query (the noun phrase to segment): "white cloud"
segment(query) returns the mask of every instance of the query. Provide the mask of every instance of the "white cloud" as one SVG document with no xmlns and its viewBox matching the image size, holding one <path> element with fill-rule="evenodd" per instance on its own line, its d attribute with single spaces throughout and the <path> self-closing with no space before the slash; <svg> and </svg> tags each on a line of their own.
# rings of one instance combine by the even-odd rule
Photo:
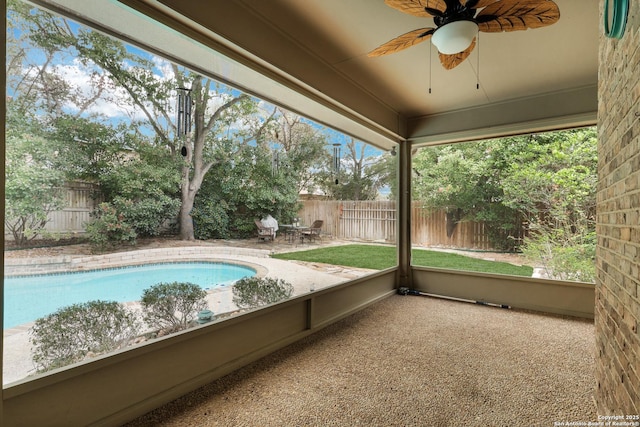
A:
<svg viewBox="0 0 640 427">
<path fill-rule="evenodd" d="M 100 96 L 85 112 L 89 114 L 98 114 L 106 117 L 110 119 L 119 118 L 125 119 L 129 117 L 142 118 L 141 113 L 128 104 L 129 95 L 122 89 L 116 86 L 108 79 L 103 76 L 100 82 L 103 72 L 96 67 L 85 65 L 76 59 L 72 62 L 67 64 L 57 64 L 52 67 L 50 71 L 54 73 L 69 84 L 76 92 L 80 96 L 85 99 L 93 97 L 97 94 L 99 89 L 96 85 L 100 85 L 104 88 Z M 81 107 L 74 103 L 69 102 L 64 106 L 67 111 L 77 112 Z"/>
<path fill-rule="evenodd" d="M 90 107 L 86 110 L 86 114 L 98 114 L 109 119 L 122 120 L 146 120 L 146 116 L 139 107 L 132 105 L 130 95 L 121 87 L 117 85 L 98 67 L 90 63 L 85 65 L 77 58 L 66 64 L 56 64 L 50 70 L 68 83 L 82 97 L 87 99 L 95 96 L 99 90 L 99 86 L 103 87 L 99 98 L 94 101 Z M 159 81 L 165 81 L 174 79 L 174 74 L 170 63 L 162 58 L 154 56 L 155 72 L 154 77 Z M 71 103 L 66 103 L 65 109 L 72 112 L 77 112 L 81 106 Z M 173 102 L 166 106 L 171 112 L 174 108 Z"/>
</svg>

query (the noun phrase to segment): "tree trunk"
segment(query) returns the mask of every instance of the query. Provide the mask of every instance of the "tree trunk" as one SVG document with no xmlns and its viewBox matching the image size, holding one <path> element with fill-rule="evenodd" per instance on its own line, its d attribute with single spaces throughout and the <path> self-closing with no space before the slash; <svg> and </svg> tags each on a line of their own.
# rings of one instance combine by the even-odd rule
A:
<svg viewBox="0 0 640 427">
<path fill-rule="evenodd" d="M 189 177 L 189 165 L 184 165 L 182 172 L 182 179 L 180 219 L 180 239 L 192 241 L 195 240 L 194 227 L 193 220 L 191 214 L 194 204 L 196 192 L 191 189 Z"/>
<path fill-rule="evenodd" d="M 187 142 L 186 146 L 188 147 L 187 161 L 182 168 L 181 198 L 180 221 L 180 240 L 195 240 L 195 229 L 191 213 L 195 203 L 195 198 L 202 184 L 204 177 L 212 165 L 212 162 L 204 165 L 202 161 L 202 149 L 197 147 L 203 144 L 203 140 L 196 140 L 195 145 L 194 153 L 191 152 L 190 138 L 187 138 Z M 193 162 L 193 171 L 191 174 L 191 166 L 193 157 L 196 156 Z"/>
<path fill-rule="evenodd" d="M 184 147 L 186 148 L 185 158 L 185 162 L 182 167 L 181 192 L 181 204 L 179 222 L 180 220 L 180 239 L 191 241 L 195 240 L 195 233 L 193 221 L 191 214 L 194 205 L 195 199 L 199 186 L 194 183 L 195 177 L 190 178 L 191 167 L 194 157 L 194 149 L 190 135 L 187 135 Z M 196 164 L 194 169 L 197 169 L 199 165 L 196 158 Z"/>
<path fill-rule="evenodd" d="M 451 238 L 453 235 L 456 227 L 461 218 L 462 214 L 462 209 L 458 208 L 451 211 L 446 211 L 446 231 L 447 237 Z"/>
<path fill-rule="evenodd" d="M 203 92 L 202 78 L 199 77 L 192 82 L 192 92 L 194 96 L 194 130 L 193 135 L 187 134 L 185 143 L 186 153 L 183 153 L 185 162 L 182 169 L 180 223 L 180 240 L 195 240 L 195 228 L 191 214 L 195 202 L 195 198 L 201 186 L 205 176 L 214 163 L 210 162 L 204 163 L 205 138 L 210 132 L 215 122 L 222 117 L 223 113 L 249 97 L 243 94 L 229 101 L 217 109 L 206 124 L 205 119 L 206 105 L 208 98 L 208 84 Z"/>
<path fill-rule="evenodd" d="M 195 240 L 194 227 L 193 220 L 191 216 L 191 212 L 193 205 L 193 197 L 189 197 L 192 199 L 190 201 L 183 198 L 180 213 L 180 240 L 186 240 L 191 241 Z"/>
</svg>

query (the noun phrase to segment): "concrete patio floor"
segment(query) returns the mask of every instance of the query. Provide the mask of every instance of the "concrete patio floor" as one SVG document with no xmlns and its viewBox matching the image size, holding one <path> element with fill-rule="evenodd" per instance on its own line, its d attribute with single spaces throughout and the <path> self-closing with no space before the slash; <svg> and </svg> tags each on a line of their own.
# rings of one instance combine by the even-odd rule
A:
<svg viewBox="0 0 640 427">
<path fill-rule="evenodd" d="M 595 347 L 593 322 L 424 297 L 395 295 L 385 299 L 310 336 L 228 375 L 210 383 L 131 422 L 127 427 L 150 426 L 358 426 L 528 426 L 585 425 L 598 422 L 593 398 L 595 389 L 594 372 Z"/>
</svg>

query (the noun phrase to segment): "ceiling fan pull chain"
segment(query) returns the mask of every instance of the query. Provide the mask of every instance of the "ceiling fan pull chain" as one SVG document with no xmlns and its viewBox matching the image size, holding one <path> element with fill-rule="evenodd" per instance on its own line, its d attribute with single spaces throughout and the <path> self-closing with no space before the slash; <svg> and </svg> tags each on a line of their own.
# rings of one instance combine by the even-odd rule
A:
<svg viewBox="0 0 640 427">
<path fill-rule="evenodd" d="M 477 90 L 479 90 L 480 84 L 479 85 L 480 61 L 480 33 L 479 31 L 476 37 L 477 37 L 477 68 L 476 72 L 477 80 Z"/>
<path fill-rule="evenodd" d="M 430 95 L 432 91 L 431 86 L 431 81 L 432 71 L 431 67 L 432 61 L 432 45 L 433 44 L 429 43 L 429 87 L 428 91 Z"/>
</svg>

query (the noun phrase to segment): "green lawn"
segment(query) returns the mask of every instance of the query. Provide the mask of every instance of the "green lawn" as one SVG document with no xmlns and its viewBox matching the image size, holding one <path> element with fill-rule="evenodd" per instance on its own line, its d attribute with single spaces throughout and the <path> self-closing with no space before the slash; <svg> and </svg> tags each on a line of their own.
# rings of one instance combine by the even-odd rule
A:
<svg viewBox="0 0 640 427">
<path fill-rule="evenodd" d="M 310 262 L 317 262 L 337 265 L 381 270 L 386 268 L 393 267 L 396 263 L 396 248 L 391 246 L 359 245 L 355 244 L 322 248 L 303 251 L 283 253 L 272 255 L 273 258 L 288 260 L 296 260 Z M 425 250 L 412 250 L 412 263 L 417 266 L 434 267 L 480 272 L 515 275 L 531 277 L 534 268 L 527 266 L 518 266 L 507 263 L 488 261 L 450 253 Z"/>
</svg>

